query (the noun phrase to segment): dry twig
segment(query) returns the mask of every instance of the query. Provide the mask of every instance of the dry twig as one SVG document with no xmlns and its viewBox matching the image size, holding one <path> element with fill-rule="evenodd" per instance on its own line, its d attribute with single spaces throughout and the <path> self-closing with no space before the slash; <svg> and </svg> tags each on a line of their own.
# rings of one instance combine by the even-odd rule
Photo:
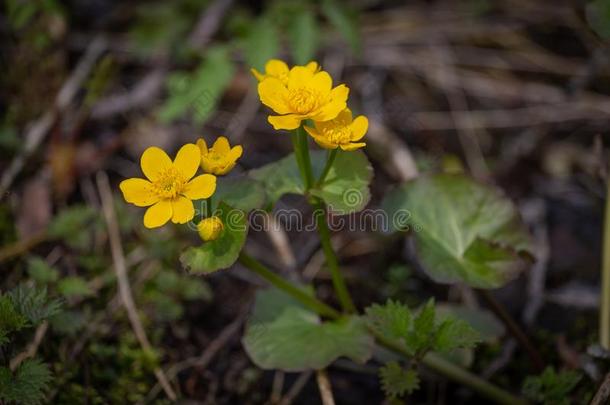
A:
<svg viewBox="0 0 610 405">
<path fill-rule="evenodd" d="M 126 310 L 131 325 L 135 335 L 144 351 L 154 353 L 152 346 L 147 337 L 138 314 L 132 294 L 127 273 L 125 258 L 120 237 L 120 233 L 116 216 L 113 205 L 113 198 L 107 175 L 103 171 L 97 174 L 97 183 L 102 203 L 102 207 L 108 230 L 111 252 L 113 260 L 121 299 L 122 303 Z M 168 397 L 172 401 L 176 400 L 176 395 L 169 383 L 165 375 L 160 367 L 155 367 L 154 374 Z"/>
</svg>

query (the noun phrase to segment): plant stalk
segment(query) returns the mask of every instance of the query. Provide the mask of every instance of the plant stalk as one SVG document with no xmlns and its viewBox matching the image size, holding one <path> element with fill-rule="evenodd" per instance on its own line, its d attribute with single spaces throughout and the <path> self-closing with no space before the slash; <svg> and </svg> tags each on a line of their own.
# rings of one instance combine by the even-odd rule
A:
<svg viewBox="0 0 610 405">
<path fill-rule="evenodd" d="M 286 280 L 269 269 L 258 261 L 242 251 L 239 257 L 239 262 L 277 288 L 289 294 L 300 302 L 320 315 L 335 319 L 341 316 L 338 311 L 312 296 L 307 293 L 302 289 Z"/>
<path fill-rule="evenodd" d="M 337 155 L 338 149 L 338 148 L 334 149 L 329 150 L 329 151 L 326 163 L 322 173 L 316 183 L 316 186 L 319 186 L 323 184 L 334 162 Z"/>
<path fill-rule="evenodd" d="M 212 206 L 213 204 L 212 200 L 212 196 L 211 196 L 206 199 L 206 206 L 207 216 L 208 218 L 213 216 L 213 210 Z"/>
<path fill-rule="evenodd" d="M 461 383 L 489 399 L 501 404 L 513 405 L 528 404 L 524 400 L 488 382 L 433 353 L 427 353 L 422 360 L 427 367 L 452 380 Z M 274 286 L 290 295 L 300 302 L 320 315 L 335 319 L 341 318 L 341 314 L 337 311 L 276 274 L 263 265 L 242 251 L 238 260 L 247 268 L 251 270 Z M 370 330 L 371 334 L 375 337 L 378 343 L 390 350 L 409 358 L 409 355 L 401 345 L 378 334 L 374 330 Z"/>
<path fill-rule="evenodd" d="M 302 126 L 295 130 L 291 137 L 295 154 L 301 175 L 303 179 L 305 190 L 306 193 L 313 185 L 313 177 L 309 153 L 309 149 L 307 135 Z"/>
<path fill-rule="evenodd" d="M 326 218 L 326 209 L 322 201 L 316 198 L 312 204 L 316 221 L 316 225 L 328 268 L 330 272 L 334 288 L 344 311 L 351 313 L 356 312 L 355 307 L 352 300 L 343 277 L 339 268 L 338 261 L 331 243 L 330 232 Z"/>
<path fill-rule="evenodd" d="M 602 265 L 601 286 L 600 313 L 599 326 L 600 344 L 605 350 L 610 350 L 610 174 L 607 180 L 607 189 L 604 226 L 603 253 Z"/>
</svg>

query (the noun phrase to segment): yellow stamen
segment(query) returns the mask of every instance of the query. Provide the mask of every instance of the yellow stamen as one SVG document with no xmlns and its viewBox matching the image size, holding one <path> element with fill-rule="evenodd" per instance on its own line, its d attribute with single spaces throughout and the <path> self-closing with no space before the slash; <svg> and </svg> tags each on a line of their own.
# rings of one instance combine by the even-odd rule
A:
<svg viewBox="0 0 610 405">
<path fill-rule="evenodd" d="M 186 181 L 181 173 L 173 167 L 170 167 L 161 172 L 158 178 L 152 183 L 154 191 L 161 199 L 172 199 L 181 194 L 186 184 Z"/>
</svg>

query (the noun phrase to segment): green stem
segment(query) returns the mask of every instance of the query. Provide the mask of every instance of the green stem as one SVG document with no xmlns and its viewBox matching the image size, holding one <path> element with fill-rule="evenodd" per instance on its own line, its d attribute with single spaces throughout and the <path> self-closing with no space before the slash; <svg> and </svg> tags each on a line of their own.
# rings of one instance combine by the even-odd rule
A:
<svg viewBox="0 0 610 405">
<path fill-rule="evenodd" d="M 427 367 L 452 380 L 461 383 L 488 398 L 500 404 L 527 404 L 527 402 L 488 382 L 433 353 L 427 353 L 422 360 Z M 341 314 L 337 311 L 271 271 L 255 259 L 242 252 L 238 260 L 246 267 L 279 289 L 285 292 L 320 315 L 335 319 L 341 318 Z M 410 358 L 409 354 L 403 346 L 396 342 L 388 339 L 370 329 L 371 334 L 375 337 L 378 343 L 386 348 L 404 356 Z"/>
<path fill-rule="evenodd" d="M 303 179 L 306 193 L 313 185 L 313 177 L 309 153 L 308 139 L 305 131 L 301 126 L 295 130 L 292 136 L 292 140 L 295 154 L 301 175 Z"/>
<path fill-rule="evenodd" d="M 337 310 L 318 300 L 297 286 L 289 282 L 266 267 L 258 261 L 242 251 L 239 257 L 240 263 L 257 274 L 264 279 L 277 288 L 287 293 L 320 315 L 335 319 L 341 315 Z"/>
<path fill-rule="evenodd" d="M 337 258 L 331 244 L 330 231 L 326 219 L 326 209 L 321 200 L 315 199 L 312 205 L 314 209 L 314 213 L 316 220 L 316 225 L 321 242 L 322 247 L 331 276 L 334 288 L 344 311 L 352 313 L 356 311 L 352 300 L 343 277 L 340 271 Z"/>
<path fill-rule="evenodd" d="M 600 319 L 600 344 L 605 350 L 610 350 L 610 176 L 607 181 L 607 191 L 605 213 L 605 215 L 603 249 L 603 256 L 601 282 Z"/>
<path fill-rule="evenodd" d="M 338 149 L 338 148 L 334 149 L 329 150 L 327 160 L 324 168 L 322 173 L 317 181 L 316 185 L 319 186 L 323 183 L 327 176 L 334 162 L 337 155 Z"/>
</svg>

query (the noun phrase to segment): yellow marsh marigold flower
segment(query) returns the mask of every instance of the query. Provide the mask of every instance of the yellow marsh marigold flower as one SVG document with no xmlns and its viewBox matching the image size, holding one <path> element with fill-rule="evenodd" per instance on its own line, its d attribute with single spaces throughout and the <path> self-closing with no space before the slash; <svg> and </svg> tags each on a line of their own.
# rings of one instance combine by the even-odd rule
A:
<svg viewBox="0 0 610 405">
<path fill-rule="evenodd" d="M 173 162 L 164 151 L 157 147 L 150 147 L 143 152 L 140 163 L 143 173 L 149 179 L 134 178 L 126 179 L 120 183 L 120 188 L 126 201 L 140 207 L 150 206 L 144 216 L 144 225 L 148 228 L 155 228 L 163 225 L 171 219 L 173 223 L 186 223 L 194 217 L 194 207 L 191 200 L 207 198 L 213 194 L 216 188 L 216 176 L 205 174 L 194 177 L 198 169 L 201 159 L 200 151 L 195 144 L 186 144 L 178 152 Z"/>
<path fill-rule="evenodd" d="M 276 130 L 281 129 L 292 130 L 298 128 L 303 120 L 310 119 L 317 121 L 327 121 L 333 119 L 345 108 L 349 90 L 345 85 L 340 85 L 332 89 L 332 79 L 326 71 L 313 72 L 309 68 L 302 66 L 295 66 L 288 72 L 288 78 L 286 82 L 274 77 L 267 77 L 258 84 L 258 91 L 261 102 L 281 115 L 275 116 L 269 116 L 268 120 Z"/>
<path fill-rule="evenodd" d="M 197 226 L 198 232 L 202 240 L 206 242 L 214 240 L 218 238 L 222 232 L 224 228 L 224 226 L 220 218 L 216 216 L 213 216 L 208 218 L 203 219 Z"/>
<path fill-rule="evenodd" d="M 346 107 L 335 119 L 324 122 L 314 121 L 315 128 L 304 126 L 305 129 L 321 147 L 328 149 L 335 149 L 339 147 L 343 150 L 350 151 L 366 146 L 365 142 L 357 142 L 362 139 L 368 128 L 368 119 L 364 116 L 359 116 L 353 119 L 351 110 Z"/>
<path fill-rule="evenodd" d="M 197 145 L 199 148 L 201 156 L 201 166 L 204 172 L 216 175 L 223 175 L 227 173 L 235 166 L 236 162 L 241 156 L 243 152 L 242 146 L 238 145 L 231 148 L 228 139 L 222 136 L 216 140 L 211 148 L 208 148 L 205 140 L 201 139 L 197 140 Z"/>
<path fill-rule="evenodd" d="M 252 73 L 256 78 L 259 82 L 267 78 L 272 77 L 279 79 L 282 83 L 286 84 L 288 83 L 289 69 L 288 65 L 284 62 L 280 60 L 274 59 L 270 59 L 265 65 L 265 72 L 264 74 L 253 68 L 251 70 Z M 320 67 L 318 63 L 313 61 L 304 66 L 313 73 L 320 71 Z"/>
</svg>

